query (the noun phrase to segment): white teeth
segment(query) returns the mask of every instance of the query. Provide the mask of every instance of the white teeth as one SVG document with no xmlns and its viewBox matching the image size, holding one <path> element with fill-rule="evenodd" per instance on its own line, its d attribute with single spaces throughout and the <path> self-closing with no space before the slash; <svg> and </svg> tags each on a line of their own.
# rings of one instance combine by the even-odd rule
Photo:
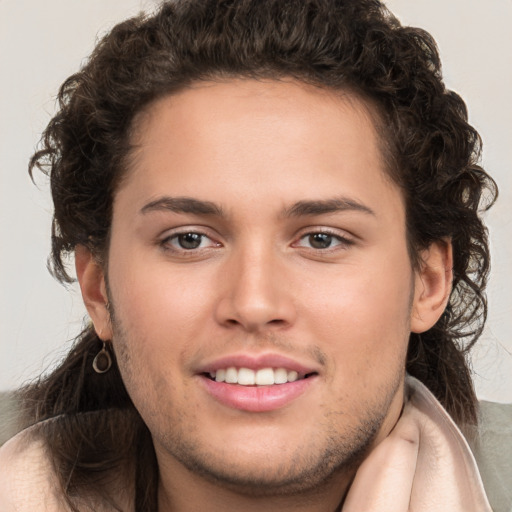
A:
<svg viewBox="0 0 512 512">
<path fill-rule="evenodd" d="M 297 380 L 298 378 L 298 373 L 295 371 L 290 371 L 289 373 L 288 371 L 287 377 L 289 382 L 293 382 Z"/>
<path fill-rule="evenodd" d="M 274 372 L 275 371 L 271 368 L 263 368 L 265 369 L 261 369 L 256 372 L 255 381 L 256 385 L 273 385 L 275 381 Z"/>
<path fill-rule="evenodd" d="M 288 382 L 288 373 L 286 369 L 282 368 L 277 368 L 279 369 L 274 370 L 274 380 L 275 384 L 282 384 Z"/>
<path fill-rule="evenodd" d="M 249 369 L 245 368 L 240 368 L 238 372 L 238 384 L 243 385 L 254 385 L 255 383 L 255 374 L 254 370 Z"/>
<path fill-rule="evenodd" d="M 237 383 L 238 381 L 238 373 L 236 368 L 234 367 L 231 367 L 227 368 L 226 373 L 225 382 L 230 383 Z"/>
<path fill-rule="evenodd" d="M 256 385 L 261 386 L 267 386 L 277 384 L 284 384 L 288 382 L 296 382 L 300 377 L 298 372 L 293 370 L 289 371 L 284 368 L 265 368 L 255 371 L 251 369 L 243 367 L 238 369 L 234 367 L 230 367 L 225 369 L 220 369 L 210 372 L 210 377 L 217 382 L 225 382 L 231 384 L 236 384 L 248 386 Z"/>
</svg>

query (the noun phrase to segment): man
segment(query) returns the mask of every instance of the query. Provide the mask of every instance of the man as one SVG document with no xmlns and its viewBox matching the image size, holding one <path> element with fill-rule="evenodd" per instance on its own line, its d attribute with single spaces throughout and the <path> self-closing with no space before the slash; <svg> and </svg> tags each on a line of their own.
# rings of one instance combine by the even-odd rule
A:
<svg viewBox="0 0 512 512">
<path fill-rule="evenodd" d="M 49 510 L 379 510 L 490 510 L 472 454 L 456 424 L 467 431 L 476 421 L 476 400 L 464 355 L 481 331 L 486 306 L 483 293 L 489 261 L 485 229 L 479 217 L 482 193 L 496 194 L 493 181 L 478 165 L 479 137 L 467 121 L 463 100 L 443 87 L 434 41 L 422 30 L 403 27 L 376 1 L 197 0 L 165 3 L 153 17 L 124 21 L 102 40 L 84 68 L 65 82 L 60 93 L 61 108 L 46 130 L 42 147 L 30 163 L 51 175 L 55 212 L 52 239 L 53 273 L 63 281 L 71 280 L 62 258 L 73 252 L 77 276 L 91 321 L 60 368 L 25 391 L 27 403 L 35 404 L 30 427 L 2 449 L 2 507 L 30 511 L 42 503 Z"/>
</svg>

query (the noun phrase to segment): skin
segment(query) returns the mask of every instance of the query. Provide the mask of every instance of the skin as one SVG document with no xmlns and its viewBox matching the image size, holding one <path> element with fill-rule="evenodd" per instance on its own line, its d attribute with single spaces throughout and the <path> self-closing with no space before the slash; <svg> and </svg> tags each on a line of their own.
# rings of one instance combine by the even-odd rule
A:
<svg viewBox="0 0 512 512">
<path fill-rule="evenodd" d="M 335 94 L 291 81 L 236 81 L 203 83 L 154 103 L 136 117 L 131 140 L 135 145 L 126 176 L 115 196 L 107 268 L 102 268 L 85 248 L 76 249 L 77 272 L 86 304 L 100 338 L 112 341 L 128 392 L 152 433 L 161 475 L 159 497 L 161 510 L 337 510 L 360 460 L 392 430 L 403 406 L 405 358 L 410 331 L 423 332 L 436 322 L 446 305 L 451 279 L 450 244 L 438 242 L 423 253 L 421 269 L 413 270 L 407 251 L 404 203 L 400 189 L 387 176 L 369 107 L 353 96 Z M 315 371 L 304 393 L 274 411 L 254 412 L 226 406 L 210 395 L 198 370 L 219 358 L 234 355 L 258 356 L 265 354 L 283 355 Z M 177 211 L 176 203 L 162 198 L 189 198 L 215 204 L 216 213 Z M 185 233 L 201 233 L 198 249 L 179 247 Z M 314 245 L 314 234 L 324 234 L 325 249 Z M 299 207 L 306 201 L 314 202 L 314 211 Z M 326 212 L 335 199 L 337 208 Z"/>
</svg>

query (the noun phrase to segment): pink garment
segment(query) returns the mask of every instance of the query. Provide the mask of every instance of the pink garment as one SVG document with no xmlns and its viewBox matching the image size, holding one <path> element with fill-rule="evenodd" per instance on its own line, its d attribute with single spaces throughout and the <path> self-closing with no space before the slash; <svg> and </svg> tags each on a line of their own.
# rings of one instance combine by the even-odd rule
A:
<svg viewBox="0 0 512 512">
<path fill-rule="evenodd" d="M 402 415 L 390 435 L 373 450 L 358 470 L 341 512 L 492 512 L 482 482 L 474 457 L 463 435 L 448 414 L 429 390 L 419 381 L 409 376 L 406 380 L 407 396 Z"/>
</svg>

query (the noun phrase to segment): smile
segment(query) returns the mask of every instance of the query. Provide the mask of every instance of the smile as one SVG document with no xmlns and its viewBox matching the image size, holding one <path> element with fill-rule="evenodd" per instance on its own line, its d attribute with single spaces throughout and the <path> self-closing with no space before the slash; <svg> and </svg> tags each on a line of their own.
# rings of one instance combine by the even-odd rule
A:
<svg viewBox="0 0 512 512">
<path fill-rule="evenodd" d="M 230 384 L 236 384 L 244 386 L 269 386 L 289 383 L 309 377 L 311 374 L 300 374 L 294 370 L 289 370 L 283 367 L 277 368 L 263 368 L 256 370 L 244 367 L 237 368 L 235 367 L 229 367 L 216 370 L 208 373 L 209 377 L 216 382 L 224 382 Z"/>
</svg>

